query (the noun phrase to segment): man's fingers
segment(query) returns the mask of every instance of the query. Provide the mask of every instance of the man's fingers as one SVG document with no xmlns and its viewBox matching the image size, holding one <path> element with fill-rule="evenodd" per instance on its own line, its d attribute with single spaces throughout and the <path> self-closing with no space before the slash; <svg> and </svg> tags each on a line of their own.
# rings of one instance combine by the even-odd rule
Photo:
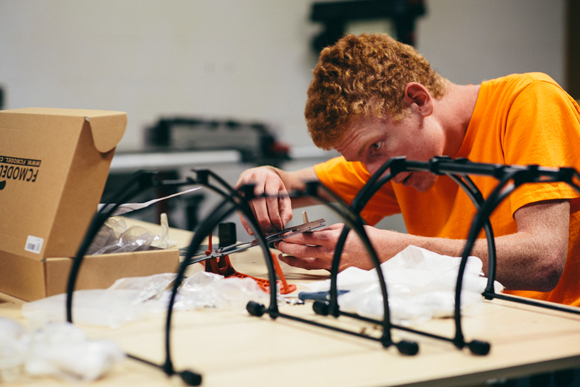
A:
<svg viewBox="0 0 580 387">
<path fill-rule="evenodd" d="M 294 256 L 298 258 L 307 258 L 312 257 L 328 259 L 332 259 L 333 254 L 333 250 L 326 247 L 320 246 L 314 246 L 299 244 L 292 243 L 288 243 L 284 241 L 280 241 L 277 245 L 277 249 L 286 254 Z"/>
<path fill-rule="evenodd" d="M 284 197 L 288 195 L 283 185 L 280 181 L 266 181 L 264 193 L 266 194 L 266 203 L 270 220 L 275 229 L 282 230 L 286 224 L 282 216 L 282 209 L 280 205 L 280 200 Z"/>
<path fill-rule="evenodd" d="M 242 213 L 238 211 L 238 215 L 240 219 L 242 225 L 246 231 L 249 235 L 253 235 L 254 234 L 252 229 L 246 218 Z"/>
<path fill-rule="evenodd" d="M 287 264 L 291 266 L 309 270 L 319 269 L 323 269 L 330 270 L 330 263 L 326 260 L 322 260 L 315 258 L 297 258 L 297 257 L 279 254 L 279 259 Z"/>
<path fill-rule="evenodd" d="M 264 191 L 264 186 L 256 185 L 255 187 L 254 194 L 258 197 L 251 201 L 251 205 L 254 211 L 255 216 L 261 229 L 267 233 L 273 231 L 273 226 L 270 218 L 268 206 L 267 199 L 263 197 Z"/>
<path fill-rule="evenodd" d="M 279 198 L 278 203 L 280 210 L 280 216 L 282 220 L 282 224 L 284 228 L 291 220 L 292 220 L 293 216 L 291 199 L 287 196 L 289 195 L 284 195 Z"/>
<path fill-rule="evenodd" d="M 336 246 L 337 240 L 334 236 L 334 234 L 323 229 L 318 231 L 298 233 L 284 238 L 284 241 L 289 243 L 301 245 L 305 245 L 320 246 L 327 248 L 332 248 L 332 249 Z"/>
<path fill-rule="evenodd" d="M 277 230 L 282 230 L 284 227 L 282 220 L 280 216 L 280 212 L 278 202 L 278 198 L 275 196 L 268 196 L 265 200 L 268 213 L 269 220 L 272 227 Z"/>
<path fill-rule="evenodd" d="M 251 208 L 260 227 L 266 234 L 276 229 L 281 230 L 285 227 L 286 223 L 292 219 L 292 204 L 281 177 L 276 173 L 275 168 L 269 167 L 260 167 L 247 170 L 241 174 L 235 186 L 236 190 L 244 184 L 253 184 L 255 198 L 250 203 Z M 249 223 L 246 219 L 241 221 L 250 234 L 252 234 L 251 230 L 248 230 Z"/>
</svg>

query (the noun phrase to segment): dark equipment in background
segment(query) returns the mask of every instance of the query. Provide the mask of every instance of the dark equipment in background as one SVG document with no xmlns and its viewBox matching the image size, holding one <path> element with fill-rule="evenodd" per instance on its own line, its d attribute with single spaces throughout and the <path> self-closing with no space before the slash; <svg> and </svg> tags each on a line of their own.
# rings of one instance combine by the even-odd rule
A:
<svg viewBox="0 0 580 387">
<path fill-rule="evenodd" d="M 394 22 L 396 34 L 394 38 L 403 43 L 415 46 L 415 19 L 426 14 L 426 8 L 423 0 L 352 0 L 350 1 L 322 2 L 313 4 L 310 19 L 315 22 L 320 22 L 324 24 L 324 30 L 313 39 L 312 46 L 315 51 L 319 52 L 324 48 L 337 42 L 346 33 L 346 24 L 351 21 L 389 19 Z"/>
<path fill-rule="evenodd" d="M 150 150 L 175 151 L 184 151 L 239 150 L 243 162 L 252 163 L 259 165 L 268 165 L 279 166 L 284 161 L 289 160 L 289 146 L 277 142 L 271 130 L 265 123 L 247 123 L 231 120 L 206 120 L 199 118 L 192 118 L 176 117 L 174 118 L 162 118 L 152 127 L 146 130 L 145 136 L 146 144 Z"/>
</svg>

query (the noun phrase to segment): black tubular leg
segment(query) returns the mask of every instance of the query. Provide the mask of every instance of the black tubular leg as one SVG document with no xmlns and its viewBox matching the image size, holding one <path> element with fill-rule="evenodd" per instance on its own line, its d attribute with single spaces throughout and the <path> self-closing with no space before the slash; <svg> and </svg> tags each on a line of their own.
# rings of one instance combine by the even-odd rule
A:
<svg viewBox="0 0 580 387">
<path fill-rule="evenodd" d="M 398 157 L 390 159 L 380 167 L 378 171 L 374 174 L 370 178 L 353 200 L 351 207 L 354 213 L 360 216 L 360 213 L 368 201 L 376 192 L 381 187 L 387 182 L 391 180 L 397 174 L 405 169 L 406 161 L 405 157 Z M 331 271 L 330 302 L 329 313 L 337 318 L 340 314 L 338 303 L 337 277 L 340 265 L 340 260 L 350 229 L 346 223 L 337 242 L 333 256 Z M 383 178 L 382 176 L 388 170 L 390 170 Z"/>
<path fill-rule="evenodd" d="M 418 350 L 416 343 L 404 341 L 397 343 L 392 341 L 391 331 L 390 312 L 388 304 L 388 297 L 387 288 L 378 257 L 364 229 L 362 218 L 356 214 L 347 206 L 331 191 L 316 182 L 310 184 L 310 188 L 307 188 L 309 194 L 323 204 L 327 205 L 338 214 L 342 217 L 345 222 L 345 227 L 343 231 L 346 235 L 349 229 L 353 229 L 358 235 L 370 256 L 377 273 L 381 290 L 383 297 L 383 303 L 384 315 L 382 323 L 383 329 L 383 335 L 381 339 L 382 344 L 386 347 L 395 344 L 400 352 L 404 354 L 416 354 Z M 318 188 L 324 189 L 329 197 L 333 198 L 333 202 L 342 203 L 341 210 L 333 206 L 321 199 L 317 192 Z M 317 310 L 322 314 L 332 313 L 336 313 L 336 309 L 327 312 L 325 307 L 321 305 L 316 305 Z M 333 262 L 336 271 L 332 279 L 336 283 L 336 276 L 338 269 L 337 255 L 335 251 L 335 256 Z M 334 298 L 331 294 L 331 302 L 336 303 L 337 298 L 335 293 Z"/>
<path fill-rule="evenodd" d="M 69 276 L 66 305 L 67 321 L 72 323 L 72 304 L 75 284 L 84 256 L 97 233 L 105 222 L 115 211 L 121 204 L 154 185 L 153 179 L 155 172 L 146 172 L 138 171 L 131 180 L 114 195 L 111 200 L 107 200 L 101 211 L 97 212 L 94 217 L 74 260 Z M 166 358 L 165 364 L 160 365 L 130 354 L 125 354 L 130 358 L 161 369 L 169 376 L 176 374 L 172 366 L 170 358 Z M 186 370 L 178 374 L 187 385 L 197 386 L 201 384 L 201 375 L 191 371 Z M 170 184 L 176 186 L 191 184 L 187 181 Z M 138 186 L 133 190 L 129 192 L 129 188 L 138 182 Z M 114 203 L 110 202 L 115 199 Z"/>
<path fill-rule="evenodd" d="M 479 210 L 484 201 L 480 192 L 470 179 L 466 176 L 464 181 L 455 174 L 444 170 L 450 167 L 451 171 L 465 173 L 473 165 L 466 160 L 454 161 L 448 158 L 436 158 L 427 163 L 412 161 L 406 161 L 403 157 L 387 161 L 369 180 L 354 199 L 351 206 L 358 215 L 376 192 L 397 174 L 404 171 L 429 171 L 435 174 L 448 174 L 465 191 L 472 201 L 476 209 Z M 345 225 L 338 242 L 333 259 L 331 282 L 331 296 L 330 313 L 335 316 L 340 315 L 337 299 L 338 292 L 335 277 L 338 271 L 340 256 L 349 231 Z M 492 227 L 487 217 L 484 224 L 492 261 L 492 267 L 495 271 L 495 245 Z M 465 345 L 461 328 L 460 314 L 455 313 L 456 329 L 456 335 L 452 341 L 459 349 Z M 498 167 L 484 165 L 477 168 L 477 173 L 495 173 Z M 460 290 L 466 263 L 462 260 L 460 265 L 458 281 Z M 483 353 L 485 345 L 479 345 L 475 343 L 471 352 Z M 460 291 L 456 289 L 456 301 L 460 302 Z M 390 167 L 390 171 L 385 177 L 380 178 Z M 493 284 L 493 280 L 488 283 Z"/>
<path fill-rule="evenodd" d="M 232 193 L 229 195 L 215 186 L 208 183 L 206 174 L 201 182 L 196 182 L 213 190 L 224 197 L 222 202 L 218 203 L 214 210 L 206 220 L 199 225 L 188 248 L 186 256 L 184 260 L 180 265 L 178 271 L 173 287 L 167 311 L 165 339 L 166 360 L 163 368 L 169 376 L 174 373 L 171 357 L 171 324 L 173 312 L 173 306 L 180 286 L 184 279 L 185 271 L 189 264 L 193 256 L 205 238 L 219 223 L 236 210 L 242 212 L 250 224 L 258 240 L 264 254 L 269 273 L 270 286 L 271 304 L 267 311 L 274 316 L 278 314 L 276 299 L 276 280 L 275 273 L 272 261 L 266 241 L 246 201 L 233 190 L 228 190 Z M 201 375 L 191 371 L 182 371 L 179 375 L 185 383 L 201 381 Z M 254 311 L 258 311 L 263 314 L 266 310 L 266 308 L 256 303 L 252 303 Z"/>
<path fill-rule="evenodd" d="M 388 161 L 372 176 L 353 200 L 351 207 L 354 213 L 360 216 L 360 213 L 368 201 L 376 192 L 381 187 L 387 182 L 391 180 L 394 176 L 404 168 L 405 158 L 396 158 Z M 337 298 L 338 298 L 337 277 L 340 265 L 340 261 L 343 249 L 350 230 L 350 228 L 345 224 L 336 245 L 331 268 L 330 306 L 330 313 L 337 318 L 340 313 Z M 380 180 L 379 179 L 388 168 L 392 168 L 390 172 Z"/>
<path fill-rule="evenodd" d="M 388 299 L 386 295 L 386 285 L 380 269 L 378 258 L 366 234 L 362 225 L 362 219 L 352 213 L 349 207 L 344 204 L 332 192 L 328 190 L 318 182 L 311 182 L 306 184 L 306 191 L 296 193 L 297 196 L 307 196 L 312 197 L 328 207 L 344 219 L 345 223 L 356 232 L 363 243 L 375 265 L 379 269 L 377 271 L 382 292 L 385 311 L 384 318 L 380 323 L 383 327 L 383 334 L 380 339 L 370 336 L 338 328 L 302 318 L 281 313 L 276 310 L 275 313 L 269 312 L 271 317 L 282 317 L 312 325 L 321 327 L 381 342 L 383 346 L 387 347 L 395 344 L 400 353 L 407 354 L 414 354 L 418 351 L 418 347 L 415 343 L 404 341 L 398 343 L 394 343 L 391 338 L 391 326 L 389 318 Z M 251 315 L 258 316 L 262 315 L 267 312 L 264 306 L 254 302 L 250 302 L 247 306 L 247 310 Z M 328 315 L 328 302 L 315 303 L 314 309 L 320 314 Z M 319 188 L 325 191 L 325 194 L 333 198 L 332 203 L 321 198 L 318 194 Z M 268 266 L 269 273 L 275 275 L 274 269 Z"/>
<path fill-rule="evenodd" d="M 249 205 L 250 201 L 255 198 L 253 185 L 247 185 L 240 187 L 239 191 L 235 190 L 216 174 L 208 170 L 193 170 L 197 175 L 196 183 L 210 189 L 222 197 L 226 201 L 230 201 L 244 216 L 252 228 L 257 239 L 264 238 L 263 234 L 259 226 Z M 276 286 L 270 286 L 270 304 L 267 310 L 271 317 L 275 318 L 278 312 L 277 301 Z M 276 276 L 274 264 L 268 250 L 263 250 L 265 257 L 269 275 L 269 281 L 276 285 Z M 229 194 L 209 183 L 210 176 L 222 185 Z"/>
<path fill-rule="evenodd" d="M 468 345 L 473 354 L 484 355 L 489 352 L 489 346 L 482 344 L 484 342 L 475 341 L 472 346 L 465 342 L 461 324 L 461 292 L 464 273 L 467 261 L 479 233 L 489 219 L 490 215 L 502 199 L 508 196 L 511 190 L 504 191 L 504 189 L 511 179 L 515 176 L 516 172 L 508 172 L 502 178 L 500 182 L 492 192 L 476 214 L 469 232 L 461 259 L 460 267 L 458 273 L 455 298 L 454 319 L 456 332 L 453 342 L 457 348 L 462 348 L 466 345 Z"/>
<path fill-rule="evenodd" d="M 495 239 L 491 223 L 488 216 L 483 226 L 486 236 L 488 247 L 488 279 L 486 288 L 484 292 L 484 297 L 490 300 L 489 296 L 485 296 L 485 294 L 494 293 L 494 285 L 496 266 L 496 254 Z M 470 198 L 476 209 L 476 211 L 480 211 L 484 201 L 482 194 L 472 181 L 468 176 L 459 176 L 455 174 L 448 175 L 459 185 Z"/>
</svg>

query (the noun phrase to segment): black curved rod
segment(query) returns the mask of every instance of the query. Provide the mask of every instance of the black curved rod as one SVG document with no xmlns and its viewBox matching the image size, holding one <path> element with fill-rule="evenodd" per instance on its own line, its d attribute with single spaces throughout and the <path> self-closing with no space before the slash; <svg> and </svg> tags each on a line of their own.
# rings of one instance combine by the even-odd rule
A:
<svg viewBox="0 0 580 387">
<path fill-rule="evenodd" d="M 464 189 L 468 195 L 474 201 L 474 205 L 479 211 L 479 205 L 483 203 L 483 198 L 477 188 L 468 176 L 462 176 L 465 181 L 453 174 L 448 175 L 453 179 L 457 179 L 458 185 Z M 377 321 L 375 320 L 340 311 L 337 302 L 337 295 L 334 299 L 331 297 L 329 309 L 329 313 L 336 317 L 344 315 L 373 323 L 377 323 Z M 401 330 L 429 337 L 446 341 L 454 342 L 454 340 L 440 335 L 436 335 L 391 323 L 392 328 Z M 493 256 L 495 256 L 495 243 L 493 239 L 493 232 L 488 220 L 486 218 L 486 235 L 489 241 L 490 235 L 492 239 L 490 244 Z M 482 346 L 477 347 L 481 342 L 475 341 L 475 344 L 473 348 L 473 353 L 485 354 L 485 349 L 481 350 Z M 340 237 L 344 239 L 337 243 L 343 243 L 348 233 L 348 229 L 345 225 Z M 381 181 L 376 185 L 379 187 L 385 183 Z M 383 178 L 386 182 L 390 177 L 386 175 Z M 332 309 L 333 306 L 332 301 L 334 301 L 334 309 Z M 336 249 L 334 254 L 340 249 Z M 337 259 L 335 254 L 333 259 Z M 485 343 L 483 343 L 483 348 L 485 348 Z"/>
<path fill-rule="evenodd" d="M 406 161 L 405 157 L 398 157 L 390 159 L 378 169 L 365 184 L 353 200 L 351 204 L 351 208 L 355 213 L 359 214 L 370 199 L 376 192 L 381 187 L 395 176 L 404 168 Z M 337 276 L 339 271 L 341 255 L 349 233 L 351 229 L 345 224 L 342 230 L 336 245 L 331 266 L 331 279 L 329 313 L 335 317 L 340 315 L 338 304 L 338 299 Z M 380 177 L 389 169 L 385 176 Z"/>
<path fill-rule="evenodd" d="M 173 308 L 178 290 L 183 280 L 186 267 L 186 265 L 181 264 L 178 269 L 178 273 L 175 278 L 169 303 L 168 302 L 165 330 L 165 349 L 166 355 L 163 367 L 164 372 L 168 375 L 172 375 L 176 373 L 172 363 L 171 338 L 171 324 L 173 312 Z M 202 234 L 202 232 L 206 231 L 204 225 L 215 218 L 221 218 L 222 214 L 228 212 L 224 210 L 225 206 L 228 202 L 224 200 L 218 204 L 211 214 L 202 224 L 198 225 L 191 242 L 188 248 L 185 262 L 199 246 L 212 229 L 214 225 L 207 232 Z"/>
<path fill-rule="evenodd" d="M 265 238 L 260 228 L 253 212 L 248 203 L 256 197 L 254 193 L 254 185 L 245 185 L 236 190 L 233 188 L 218 175 L 210 170 L 191 170 L 197 174 L 197 179 L 192 179 L 195 183 L 203 186 L 213 191 L 222 197 L 226 201 L 230 201 L 243 215 L 250 224 L 255 233 L 257 239 Z M 268 253 L 266 260 L 268 271 L 274 273 L 269 275 L 269 280 L 276 284 L 276 277 L 274 265 L 271 257 Z M 277 297 L 276 292 L 270 293 L 270 305 L 268 309 L 277 310 Z M 214 185 L 209 183 L 208 177 L 212 177 L 222 185 L 230 193 L 229 195 Z M 256 235 L 256 226 L 259 231 Z M 195 252 L 193 250 L 191 257 Z"/>
<path fill-rule="evenodd" d="M 462 330 L 461 323 L 461 292 L 464 273 L 468 258 L 479 233 L 491 213 L 495 208 L 496 198 L 505 198 L 514 188 L 508 188 L 504 196 L 503 191 L 506 186 L 522 170 L 504 170 L 504 174 L 499 183 L 490 194 L 487 199 L 476 214 L 473 220 L 465 245 L 462 255 L 456 284 L 455 305 L 454 311 L 455 335 L 453 342 L 458 348 L 463 348 L 466 344 Z M 491 276 L 495 278 L 495 269 Z M 488 270 L 488 276 L 490 275 Z"/>
<path fill-rule="evenodd" d="M 470 197 L 477 211 L 483 202 L 483 196 L 470 178 L 464 175 L 474 164 L 465 159 L 453 160 L 447 157 L 438 157 L 431 159 L 428 163 L 417 161 L 408 161 L 403 157 L 398 157 L 389 160 L 372 176 L 352 202 L 351 207 L 358 215 L 376 192 L 385 184 L 399 173 L 405 171 L 429 171 L 438 175 L 448 174 Z M 349 230 L 346 224 L 338 240 L 333 259 L 331 275 L 331 285 L 329 313 L 337 318 L 341 313 L 338 306 L 338 293 L 336 277 L 338 273 L 340 258 Z M 486 218 L 485 231 L 492 257 L 495 257 L 495 245 L 493 233 L 490 222 Z M 495 173 L 497 166 L 480 164 L 475 172 L 483 174 Z M 480 342 L 475 340 L 473 346 L 469 348 L 474 352 L 487 353 L 485 349 L 481 350 Z M 427 333 L 402 327 L 392 324 L 393 327 L 424 335 Z M 460 317 L 458 321 L 456 316 L 456 324 L 461 332 Z M 460 264 L 459 274 L 463 277 L 463 271 Z M 447 163 L 446 167 L 441 167 L 441 163 Z M 436 337 L 445 340 L 449 340 L 443 337 Z M 385 171 L 390 168 L 389 172 L 385 174 Z M 451 173 L 455 170 L 458 174 Z M 461 180 L 460 175 L 466 180 Z M 455 338 L 452 342 L 456 342 Z"/>
<path fill-rule="evenodd" d="M 428 171 L 440 175 L 444 173 L 439 172 L 439 163 L 443 161 L 454 161 L 446 157 L 436 157 L 428 162 L 414 161 L 409 161 L 403 156 L 390 158 L 376 171 L 362 188 L 353 200 L 350 207 L 358 214 L 362 211 L 368 202 L 381 187 L 401 172 L 408 171 Z M 338 292 L 336 280 L 338 273 L 340 262 L 340 258 L 350 229 L 345 225 L 337 242 L 333 258 L 331 270 L 330 309 L 330 313 L 337 318 L 340 313 L 337 300 L 338 296 Z M 466 160 L 462 160 L 461 164 L 465 164 Z M 477 187 L 474 191 L 478 192 Z M 468 191 L 468 195 L 472 194 Z M 385 174 L 388 169 L 389 171 Z"/>
<path fill-rule="evenodd" d="M 214 209 L 204 222 L 198 225 L 191 242 L 188 248 L 186 256 L 180 265 L 173 286 L 172 291 L 167 310 L 165 343 L 166 355 L 166 359 L 163 368 L 168 375 L 175 374 L 171 358 L 171 324 L 173 312 L 173 307 L 177 294 L 185 275 L 185 271 L 189 264 L 193 256 L 205 238 L 213 229 L 218 224 L 228 216 L 235 210 L 239 210 L 245 216 L 253 230 L 255 235 L 258 240 L 264 254 L 269 273 L 270 287 L 270 304 L 269 309 L 272 313 L 277 312 L 276 291 L 276 280 L 274 268 L 267 243 L 245 199 L 234 191 L 230 196 L 206 181 L 201 182 L 195 180 L 195 184 L 199 184 L 211 189 L 220 194 L 224 194 L 224 198 Z M 250 189 L 246 189 L 246 195 L 250 197 L 254 187 Z"/>
<path fill-rule="evenodd" d="M 492 226 L 489 218 L 485 218 L 484 229 L 488 246 L 488 281 L 484 293 L 494 293 L 494 284 L 496 268 L 496 254 L 495 239 Z M 463 189 L 470 198 L 477 212 L 480 210 L 485 201 L 480 191 L 470 178 L 467 176 L 461 176 L 454 174 L 448 175 Z M 486 299 L 490 299 L 490 297 L 484 295 Z"/>
<path fill-rule="evenodd" d="M 490 208 L 481 208 L 482 215 L 476 222 L 481 223 L 483 217 L 487 212 L 487 216 L 492 213 L 495 208 L 509 195 L 523 184 L 528 183 L 565 182 L 580 194 L 580 187 L 573 182 L 573 178 L 580 179 L 578 172 L 572 168 L 564 168 L 554 171 L 531 165 L 525 170 L 518 170 L 514 172 L 514 182 L 512 187 L 507 188 L 499 195 L 495 198 L 489 197 L 485 204 Z M 506 294 L 496 294 L 493 290 L 489 291 L 487 290 L 482 294 L 488 299 L 496 298 L 528 305 L 575 314 L 580 314 L 579 309 L 572 309 L 565 306 L 547 304 L 531 299 L 514 297 Z M 474 247 L 466 245 L 466 249 Z M 506 170 L 512 167 L 506 166 Z M 474 226 L 477 219 L 474 219 Z M 495 271 L 492 276 L 495 278 Z M 481 225 L 478 231 L 481 230 Z"/>
<path fill-rule="evenodd" d="M 124 186 L 112 195 L 107 200 L 103 207 L 96 213 L 77 252 L 70 271 L 67 287 L 67 296 L 66 305 L 67 321 L 72 323 L 72 302 L 76 281 L 84 256 L 97 233 L 108 218 L 112 215 L 119 206 L 138 194 L 155 185 L 172 186 L 176 187 L 191 184 L 190 181 L 162 182 L 154 182 L 154 176 L 158 173 L 151 171 L 137 171 Z M 202 376 L 192 371 L 186 370 L 179 373 L 183 381 L 190 385 L 200 385 Z M 156 364 L 137 356 L 126 353 L 126 356 L 130 358 L 155 367 L 160 368 L 165 371 L 164 366 Z M 171 373 L 166 372 L 169 376 L 176 373 L 171 367 Z M 134 184 L 138 184 L 133 190 L 129 190 Z"/>
<path fill-rule="evenodd" d="M 384 314 L 382 322 L 383 328 L 383 337 L 381 340 L 386 348 L 393 343 L 391 335 L 391 327 L 387 288 L 378 257 L 374 248 L 364 229 L 364 222 L 358 213 L 356 213 L 347 205 L 332 191 L 318 181 L 307 182 L 306 194 L 311 197 L 330 208 L 342 218 L 345 222 L 345 227 L 349 226 L 349 229 L 353 229 L 361 240 L 374 265 L 377 272 L 380 287 L 383 298 L 383 304 Z M 331 201 L 324 200 L 318 193 L 318 189 L 322 189 L 331 199 Z M 336 275 L 334 280 L 336 283 Z"/>
<path fill-rule="evenodd" d="M 85 255 L 98 232 L 106 221 L 115 211 L 118 207 L 144 190 L 154 185 L 153 177 L 158 173 L 151 171 L 145 171 L 141 170 L 135 172 L 128 182 L 112 195 L 107 200 L 102 208 L 96 212 L 78 249 L 71 268 L 69 272 L 66 294 L 66 314 L 67 322 L 73 323 L 72 312 L 72 306 L 74 291 L 76 284 L 77 277 Z M 133 190 L 129 189 L 134 186 Z"/>
<path fill-rule="evenodd" d="M 328 207 L 342 218 L 345 223 L 355 230 L 359 236 L 372 259 L 374 256 L 374 263 L 378 263 L 378 258 L 375 251 L 372 249 L 372 245 L 365 232 L 362 219 L 356 214 L 331 191 L 329 190 L 319 182 L 306 182 L 306 189 L 303 191 L 296 191 L 289 195 L 292 197 L 311 197 Z M 403 340 L 396 343 L 392 341 L 390 330 L 392 326 L 389 319 L 388 298 L 386 295 L 386 284 L 380 272 L 378 272 L 380 284 L 382 282 L 383 301 L 384 303 L 383 307 L 385 311 L 383 321 L 373 321 L 373 323 L 383 326 L 383 336 L 379 338 L 353 331 L 307 319 L 278 312 L 268 312 L 272 318 L 281 317 L 315 326 L 329 329 L 334 331 L 372 340 L 381 342 L 384 347 L 388 347 L 394 344 L 401 354 L 414 355 L 418 352 L 418 345 L 414 342 Z M 251 315 L 261 317 L 266 311 L 263 305 L 250 301 L 246 308 Z M 328 304 L 319 301 L 314 303 L 313 308 L 317 314 L 328 315 Z M 326 191 L 326 196 L 321 196 L 318 192 L 319 188 Z M 328 197 L 333 198 L 335 202 L 325 199 Z"/>
<path fill-rule="evenodd" d="M 209 176 L 215 180 L 224 188 L 228 191 L 230 195 L 239 196 L 237 191 L 234 188 L 218 175 L 212 171 L 207 169 L 194 169 L 190 170 L 195 173 L 196 173 L 197 177 L 195 180 L 201 185 L 207 186 L 213 190 L 217 192 L 224 198 L 226 194 L 219 190 L 216 186 L 209 183 Z"/>
</svg>

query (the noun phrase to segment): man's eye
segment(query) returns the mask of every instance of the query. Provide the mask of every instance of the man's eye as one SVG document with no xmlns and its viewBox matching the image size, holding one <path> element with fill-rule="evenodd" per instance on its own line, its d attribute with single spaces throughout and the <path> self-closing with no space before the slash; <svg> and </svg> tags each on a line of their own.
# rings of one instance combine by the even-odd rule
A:
<svg viewBox="0 0 580 387">
<path fill-rule="evenodd" d="M 371 146 L 374 151 L 375 149 L 375 151 L 380 149 L 381 147 L 381 143 L 379 142 L 375 143 L 374 142 Z"/>
</svg>

